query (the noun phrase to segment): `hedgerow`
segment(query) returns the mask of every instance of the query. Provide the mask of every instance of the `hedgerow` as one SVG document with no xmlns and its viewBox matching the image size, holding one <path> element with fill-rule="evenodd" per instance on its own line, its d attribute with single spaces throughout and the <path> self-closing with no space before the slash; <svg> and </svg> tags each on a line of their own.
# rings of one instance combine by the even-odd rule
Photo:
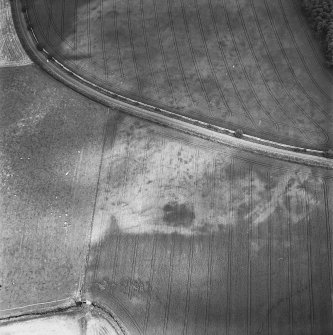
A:
<svg viewBox="0 0 333 335">
<path fill-rule="evenodd" d="M 333 0 L 301 0 L 302 8 L 310 23 L 312 28 L 321 42 L 324 50 L 327 61 L 327 65 L 333 66 Z"/>
</svg>

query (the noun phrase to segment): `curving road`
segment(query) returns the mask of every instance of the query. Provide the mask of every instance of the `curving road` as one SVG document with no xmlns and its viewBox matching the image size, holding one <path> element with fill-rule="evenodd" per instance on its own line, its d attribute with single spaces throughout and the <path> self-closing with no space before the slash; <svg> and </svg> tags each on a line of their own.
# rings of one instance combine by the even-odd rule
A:
<svg viewBox="0 0 333 335">
<path fill-rule="evenodd" d="M 170 112 L 209 124 L 235 130 L 240 127 L 246 134 L 279 143 L 311 149 L 326 150 L 331 148 L 332 122 L 331 116 L 332 88 L 332 75 L 318 56 L 318 48 L 302 17 L 296 1 L 240 1 L 195 0 L 178 2 L 153 0 L 147 1 L 103 1 L 79 0 L 69 3 L 61 1 L 38 0 L 29 5 L 26 13 L 37 39 L 50 54 L 74 73 L 103 88 L 140 102 L 164 109 Z"/>
<path fill-rule="evenodd" d="M 95 76 L 95 80 L 86 76 L 86 72 L 78 71 L 70 67 L 62 57 L 50 52 L 49 48 L 42 43 L 36 33 L 36 29 L 29 14 L 28 7 L 17 5 L 16 12 L 23 8 L 21 15 L 17 15 L 17 19 L 18 23 L 17 27 L 21 36 L 24 36 L 23 43 L 32 57 L 48 72 L 71 87 L 95 100 L 110 106 L 117 106 L 128 113 L 193 134 L 208 139 L 244 149 L 287 160 L 303 163 L 309 165 L 325 166 L 329 167 L 333 164 L 328 160 L 319 156 L 327 156 L 327 150 L 310 149 L 308 144 L 303 147 L 276 142 L 247 134 L 242 135 L 242 140 L 235 140 L 229 136 L 234 136 L 235 131 L 218 125 L 204 118 L 199 119 L 184 115 L 174 110 L 157 107 L 141 100 L 136 100 L 136 96 L 123 95 L 100 84 L 99 80 Z M 308 154 L 316 156 L 311 158 Z M 29 25 L 31 29 L 26 29 Z"/>
</svg>

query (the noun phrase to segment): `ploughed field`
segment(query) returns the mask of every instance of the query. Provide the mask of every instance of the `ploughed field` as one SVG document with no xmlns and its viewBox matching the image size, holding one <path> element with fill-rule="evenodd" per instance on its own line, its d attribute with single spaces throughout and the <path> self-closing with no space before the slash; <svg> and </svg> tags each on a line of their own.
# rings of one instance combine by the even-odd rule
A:
<svg viewBox="0 0 333 335">
<path fill-rule="evenodd" d="M 298 0 L 124 0 L 77 0 L 73 1 L 57 0 L 39 0 L 28 2 L 22 0 L 22 5 L 27 5 L 29 18 L 38 39 L 51 54 L 75 72 L 99 85 L 134 99 L 171 110 L 177 113 L 235 130 L 240 127 L 245 133 L 279 142 L 308 148 L 327 149 L 332 146 L 332 88 L 333 78 L 331 70 L 325 68 L 323 56 L 302 14 Z"/>
<path fill-rule="evenodd" d="M 80 296 L 112 311 L 132 334 L 280 334 L 325 335 L 333 332 L 332 305 L 332 225 L 333 178 L 332 171 L 293 164 L 226 147 L 125 115 L 91 101 L 56 82 L 34 66 L 0 69 L 3 85 L 0 92 L 0 101 L 6 101 L 6 107 L 0 109 L 1 122 L 0 151 L 0 243 L 1 247 L 0 288 L 0 317 L 16 315 L 70 303 L 73 298 Z"/>
<path fill-rule="evenodd" d="M 89 300 L 97 301 L 114 311 L 134 334 L 328 334 L 332 331 L 331 298 L 332 219 L 330 205 L 333 201 L 331 172 L 288 164 L 235 150 L 192 138 L 164 128 L 128 117 L 111 116 L 107 127 L 93 219 L 90 251 L 84 291 Z"/>
</svg>

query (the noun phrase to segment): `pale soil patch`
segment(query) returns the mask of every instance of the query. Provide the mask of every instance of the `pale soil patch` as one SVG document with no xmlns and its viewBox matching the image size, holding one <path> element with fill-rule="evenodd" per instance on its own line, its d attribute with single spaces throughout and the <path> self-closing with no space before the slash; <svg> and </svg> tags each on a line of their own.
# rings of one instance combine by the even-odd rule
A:
<svg viewBox="0 0 333 335">
<path fill-rule="evenodd" d="M 220 334 L 222 329 L 229 329 L 229 334 L 269 334 L 270 327 L 278 334 L 287 334 L 291 323 L 297 334 L 331 334 L 331 280 L 331 217 L 332 189 L 331 172 L 288 163 L 201 140 L 128 117 L 118 120 L 117 127 L 112 120 L 107 131 L 92 230 L 93 230 L 87 274 L 87 294 L 92 301 L 105 304 L 119 316 L 132 334 L 163 334 L 164 328 L 166 334 Z"/>
<path fill-rule="evenodd" d="M 69 317 L 61 316 L 63 317 L 55 317 L 47 318 L 32 320 L 21 322 L 17 322 L 4 326 L 0 328 L 0 335 L 54 335 L 60 334 L 65 335 L 78 335 L 82 334 L 78 320 L 73 319 Z"/>
<path fill-rule="evenodd" d="M 74 315 L 64 315 L 54 316 L 23 321 L 16 321 L 0 327 L 0 335 L 75 335 L 106 335 L 104 334 L 113 335 L 120 334 L 119 330 L 115 330 L 111 323 L 101 317 L 97 317 L 88 312 L 87 314 L 83 315 L 82 313 Z"/>
<path fill-rule="evenodd" d="M 99 229 L 93 232 L 92 241 L 97 242 L 108 230 L 116 229 L 127 234 L 151 234 L 158 233 L 169 234 L 178 233 L 184 235 L 205 234 L 209 231 L 218 231 L 239 221 L 251 221 L 254 227 L 264 224 L 277 212 L 289 213 L 291 223 L 296 224 L 305 219 L 306 212 L 296 208 L 296 199 L 304 197 L 303 187 L 308 183 L 321 183 L 313 176 L 311 168 L 294 165 L 292 169 L 274 172 L 270 181 L 263 177 L 261 168 L 248 167 L 234 163 L 238 153 L 233 149 L 224 148 L 219 151 L 203 148 L 171 138 L 162 140 L 155 132 L 155 127 L 143 125 L 133 119 L 119 124 L 116 134 L 111 133 L 115 140 L 108 139 L 104 154 L 95 219 Z M 308 191 L 306 200 L 313 211 L 316 207 L 316 201 L 312 191 Z M 286 199 L 292 199 L 293 208 L 289 211 Z"/>
<path fill-rule="evenodd" d="M 31 64 L 32 62 L 23 49 L 21 45 L 17 35 L 14 27 L 10 5 L 8 0 L 0 0 L 0 67 L 15 66 L 21 66 Z"/>
</svg>

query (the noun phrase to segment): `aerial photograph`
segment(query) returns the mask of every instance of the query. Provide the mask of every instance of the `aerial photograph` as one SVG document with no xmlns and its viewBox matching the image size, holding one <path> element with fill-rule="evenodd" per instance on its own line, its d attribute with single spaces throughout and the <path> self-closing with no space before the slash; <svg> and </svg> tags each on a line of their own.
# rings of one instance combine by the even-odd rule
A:
<svg viewBox="0 0 333 335">
<path fill-rule="evenodd" d="M 333 335 L 333 0 L 0 0 L 0 335 Z"/>
</svg>

